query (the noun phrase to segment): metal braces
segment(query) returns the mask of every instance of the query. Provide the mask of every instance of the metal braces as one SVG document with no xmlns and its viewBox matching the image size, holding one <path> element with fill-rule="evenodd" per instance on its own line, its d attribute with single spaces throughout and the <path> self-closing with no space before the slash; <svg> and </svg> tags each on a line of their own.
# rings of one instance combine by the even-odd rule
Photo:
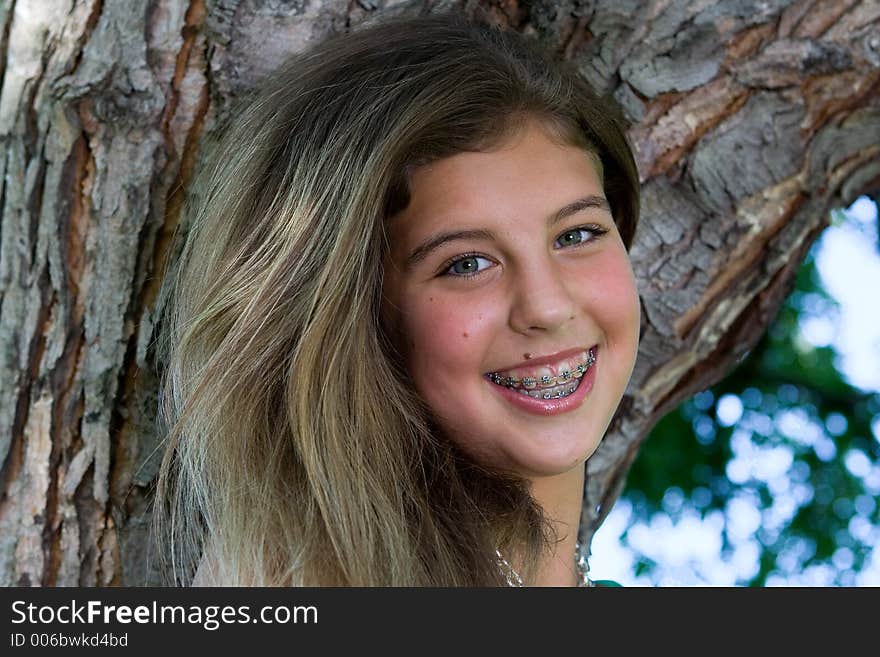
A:
<svg viewBox="0 0 880 657">
<path fill-rule="evenodd" d="M 565 370 L 555 377 L 547 375 L 542 376 L 540 380 L 540 388 L 546 388 L 555 386 L 569 381 L 573 378 L 577 379 L 582 377 L 587 370 L 594 364 L 596 359 L 592 353 L 589 353 L 587 362 L 576 366 L 575 371 Z M 524 377 L 520 380 L 513 377 L 503 377 L 497 373 L 492 373 L 488 376 L 493 383 L 511 388 L 521 386 L 526 389 L 534 389 L 539 387 L 538 380 L 532 377 Z"/>
</svg>

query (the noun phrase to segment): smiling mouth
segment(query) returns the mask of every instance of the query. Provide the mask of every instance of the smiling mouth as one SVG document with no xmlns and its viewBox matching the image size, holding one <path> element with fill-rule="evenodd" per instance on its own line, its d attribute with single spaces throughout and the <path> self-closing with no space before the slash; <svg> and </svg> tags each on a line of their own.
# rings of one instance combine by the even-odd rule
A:
<svg viewBox="0 0 880 657">
<path fill-rule="evenodd" d="M 501 397 L 521 411 L 542 416 L 552 416 L 571 412 L 581 407 L 594 387 L 598 357 L 598 345 L 594 345 L 583 355 L 573 361 L 549 367 L 537 368 L 533 370 L 515 369 L 503 373 L 497 372 L 483 375 L 487 382 L 498 392 Z M 537 387 L 530 389 L 508 385 L 506 375 L 520 374 L 524 379 L 528 379 L 529 375 L 548 374 L 549 387 Z M 584 364 L 584 374 L 577 371 L 572 372 L 574 363 Z M 565 381 L 566 368 L 570 368 L 568 372 L 570 379 Z M 561 377 L 564 382 L 552 384 Z M 494 373 L 498 382 L 490 377 Z"/>
<path fill-rule="evenodd" d="M 567 396 L 576 390 L 582 377 L 596 363 L 597 344 L 588 350 L 586 359 L 572 367 L 564 366 L 560 373 L 555 376 L 547 374 L 540 376 L 523 376 L 520 380 L 516 377 L 495 372 L 484 375 L 494 384 L 511 389 L 536 398 L 553 399 Z"/>
<path fill-rule="evenodd" d="M 577 382 L 595 363 L 598 345 L 594 345 L 587 350 L 587 356 L 580 362 L 572 362 L 571 365 L 566 364 L 557 370 L 558 374 L 554 376 L 550 374 L 524 376 L 520 379 L 508 374 L 497 372 L 490 372 L 485 375 L 492 383 L 507 388 L 517 388 L 529 390 L 553 388 L 559 386 Z M 545 372 L 551 368 L 544 367 Z"/>
</svg>

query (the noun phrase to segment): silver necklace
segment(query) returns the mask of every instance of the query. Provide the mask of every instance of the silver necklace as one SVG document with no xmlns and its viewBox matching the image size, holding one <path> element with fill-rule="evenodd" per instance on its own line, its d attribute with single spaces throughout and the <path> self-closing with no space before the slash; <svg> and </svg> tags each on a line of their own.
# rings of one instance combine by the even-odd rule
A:
<svg viewBox="0 0 880 657">
<path fill-rule="evenodd" d="M 580 542 L 576 540 L 575 551 L 575 563 L 578 575 L 578 580 L 577 587 L 591 587 L 595 586 L 594 582 L 589 578 L 589 568 L 587 559 L 582 550 Z M 505 576 L 508 586 L 515 587 L 525 587 L 521 577 L 501 553 L 500 550 L 496 549 L 496 554 L 499 566 Z"/>
</svg>

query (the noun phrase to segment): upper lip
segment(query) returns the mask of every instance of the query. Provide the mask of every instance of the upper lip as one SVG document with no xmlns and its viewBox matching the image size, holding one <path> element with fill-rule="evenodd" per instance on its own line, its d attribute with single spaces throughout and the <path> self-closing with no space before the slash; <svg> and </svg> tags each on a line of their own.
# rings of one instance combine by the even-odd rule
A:
<svg viewBox="0 0 880 657">
<path fill-rule="evenodd" d="M 499 372 L 513 370 L 526 367 L 537 367 L 554 364 L 562 360 L 589 350 L 591 347 L 582 346 L 558 352 L 554 354 L 532 358 L 514 365 L 496 369 L 495 372 Z"/>
</svg>

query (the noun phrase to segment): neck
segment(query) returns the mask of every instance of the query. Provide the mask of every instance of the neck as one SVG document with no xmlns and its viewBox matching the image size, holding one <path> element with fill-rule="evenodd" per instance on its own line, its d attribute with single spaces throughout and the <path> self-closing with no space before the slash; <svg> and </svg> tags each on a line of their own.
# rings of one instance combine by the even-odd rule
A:
<svg viewBox="0 0 880 657">
<path fill-rule="evenodd" d="M 534 585 L 547 587 L 574 586 L 579 582 L 574 556 L 582 509 L 584 477 L 584 464 L 569 471 L 552 477 L 532 478 L 531 492 L 536 501 L 540 504 L 555 530 L 559 540 L 540 561 Z"/>
</svg>

